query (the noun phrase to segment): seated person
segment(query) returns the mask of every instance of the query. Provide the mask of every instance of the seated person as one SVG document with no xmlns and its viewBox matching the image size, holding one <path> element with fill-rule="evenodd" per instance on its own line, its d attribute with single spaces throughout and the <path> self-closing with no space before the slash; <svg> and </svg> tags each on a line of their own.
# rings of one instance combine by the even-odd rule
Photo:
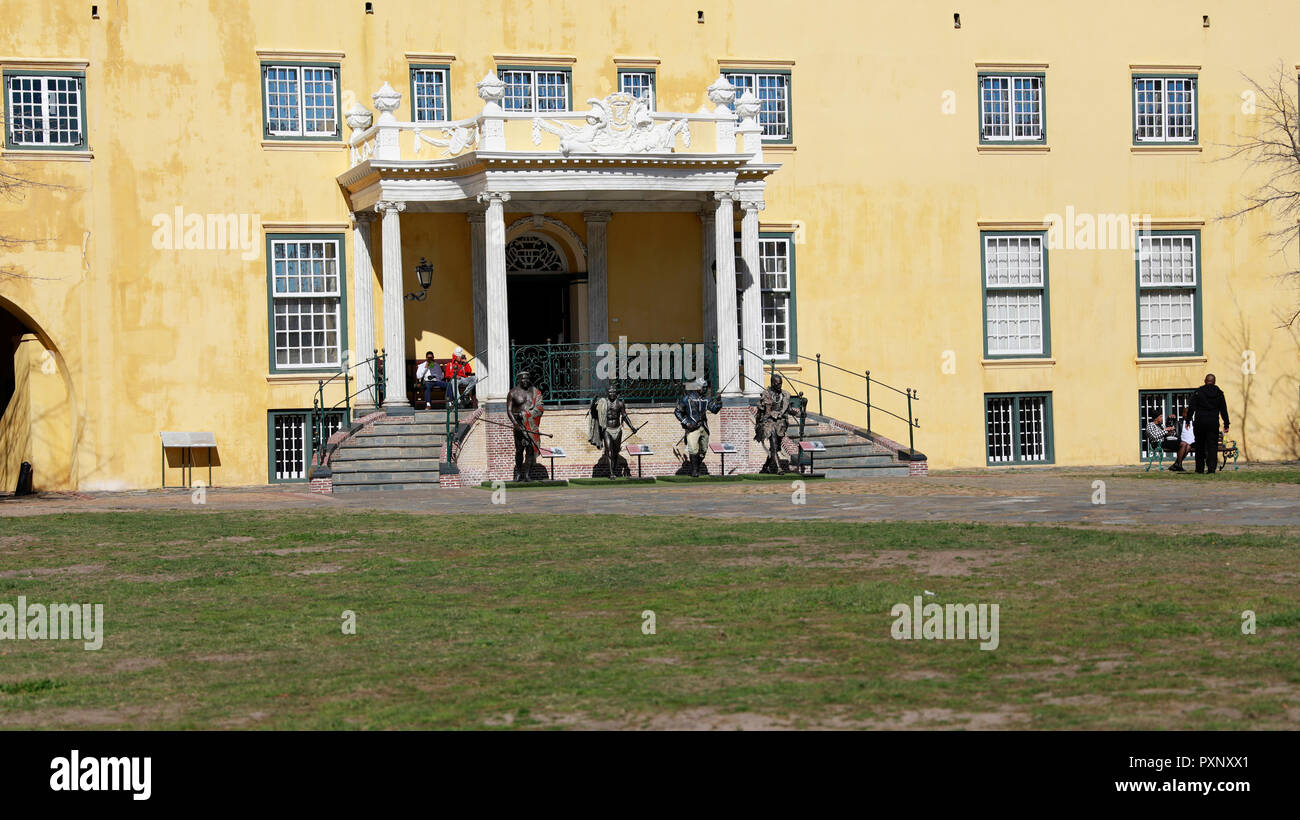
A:
<svg viewBox="0 0 1300 820">
<path fill-rule="evenodd" d="M 462 348 L 458 347 L 454 350 L 451 360 L 443 365 L 443 376 L 446 382 L 455 384 L 461 407 L 470 407 L 469 396 L 478 380 L 469 364 L 467 355 Z"/>
<path fill-rule="evenodd" d="M 431 393 L 434 388 L 446 389 L 446 382 L 440 374 L 434 359 L 433 351 L 427 351 L 425 359 L 416 369 L 416 381 L 423 386 L 423 394 L 426 409 L 432 409 L 431 400 Z"/>
<path fill-rule="evenodd" d="M 1146 426 L 1146 434 L 1153 445 L 1161 448 L 1164 452 L 1175 453 L 1177 457 L 1174 464 L 1169 469 L 1173 471 L 1184 471 L 1181 465 L 1183 459 L 1188 451 L 1189 441 L 1179 441 L 1174 426 L 1164 426 L 1164 414 L 1159 414 Z M 1190 436 L 1190 428 L 1184 432 L 1186 436 Z"/>
</svg>

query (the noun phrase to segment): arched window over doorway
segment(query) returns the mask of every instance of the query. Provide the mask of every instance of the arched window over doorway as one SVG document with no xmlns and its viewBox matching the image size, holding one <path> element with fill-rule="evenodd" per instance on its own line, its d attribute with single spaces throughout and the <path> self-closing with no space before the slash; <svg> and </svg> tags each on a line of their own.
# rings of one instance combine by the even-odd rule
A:
<svg viewBox="0 0 1300 820">
<path fill-rule="evenodd" d="M 568 273 L 568 265 L 562 252 L 548 239 L 538 234 L 528 233 L 517 237 L 508 243 L 505 250 L 506 266 L 508 272 Z"/>
</svg>

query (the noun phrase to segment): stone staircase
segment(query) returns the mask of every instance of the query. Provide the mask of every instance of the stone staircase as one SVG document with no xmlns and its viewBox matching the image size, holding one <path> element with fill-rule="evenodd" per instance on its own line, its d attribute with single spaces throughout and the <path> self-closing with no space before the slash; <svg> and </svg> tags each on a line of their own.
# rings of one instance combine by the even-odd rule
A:
<svg viewBox="0 0 1300 820">
<path fill-rule="evenodd" d="M 380 418 L 369 430 L 362 430 L 342 443 L 329 461 L 333 474 L 333 493 L 341 493 L 371 490 L 436 489 L 439 485 L 439 461 L 444 439 L 444 414 L 440 411 L 417 411 L 414 416 Z"/>
<path fill-rule="evenodd" d="M 816 472 L 826 474 L 827 478 L 850 478 L 865 477 L 908 476 L 910 472 L 909 463 L 897 461 L 892 451 L 871 440 L 816 420 L 809 414 L 802 438 L 811 441 L 821 441 L 827 450 L 815 453 L 813 466 Z M 798 425 L 791 425 L 787 436 L 796 443 L 800 440 Z"/>
</svg>

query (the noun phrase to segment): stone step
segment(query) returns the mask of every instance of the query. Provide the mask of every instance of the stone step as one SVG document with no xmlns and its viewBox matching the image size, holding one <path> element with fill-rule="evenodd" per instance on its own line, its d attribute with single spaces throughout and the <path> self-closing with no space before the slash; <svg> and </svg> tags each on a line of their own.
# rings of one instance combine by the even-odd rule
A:
<svg viewBox="0 0 1300 820">
<path fill-rule="evenodd" d="M 444 438 L 441 434 L 434 435 L 421 433 L 391 434 L 371 431 L 357 434 L 351 438 L 340 448 L 340 452 L 351 447 L 378 448 L 396 447 L 405 448 L 437 448 L 442 446 Z"/>
<path fill-rule="evenodd" d="M 440 485 L 436 482 L 420 482 L 416 483 L 402 482 L 372 482 L 347 484 L 333 483 L 333 493 L 348 493 L 399 490 L 437 490 Z"/>
<path fill-rule="evenodd" d="M 370 431 L 366 431 L 362 434 L 387 435 L 411 435 L 415 434 L 426 435 L 443 435 L 446 427 L 441 422 L 434 424 L 420 424 L 408 422 L 377 422 Z"/>
<path fill-rule="evenodd" d="M 828 478 L 837 478 L 909 476 L 911 467 L 906 463 L 889 462 L 875 466 L 861 466 L 823 469 L 819 461 L 815 466 L 817 472 L 824 472 Z"/>
<path fill-rule="evenodd" d="M 878 453 L 874 452 L 850 454 L 844 454 L 834 450 L 828 450 L 824 452 L 811 453 L 814 457 L 814 463 L 818 466 L 855 466 L 859 464 L 885 464 L 894 463 L 894 456 L 890 453 Z"/>
<path fill-rule="evenodd" d="M 431 471 L 436 475 L 438 469 L 439 461 L 437 457 L 429 458 L 417 458 L 388 459 L 380 458 L 347 460 L 332 462 L 333 472 L 337 475 L 375 472 L 392 473 L 399 473 Z"/>
<path fill-rule="evenodd" d="M 346 445 L 339 448 L 331 460 L 331 464 L 376 459 L 439 458 L 441 451 L 441 441 L 435 446 L 387 446 L 371 447 L 372 441 L 355 439 Z"/>
<path fill-rule="evenodd" d="M 437 484 L 439 477 L 438 469 L 428 470 L 394 471 L 336 471 L 333 476 L 333 486 L 377 483 L 411 483 L 430 482 Z"/>
</svg>

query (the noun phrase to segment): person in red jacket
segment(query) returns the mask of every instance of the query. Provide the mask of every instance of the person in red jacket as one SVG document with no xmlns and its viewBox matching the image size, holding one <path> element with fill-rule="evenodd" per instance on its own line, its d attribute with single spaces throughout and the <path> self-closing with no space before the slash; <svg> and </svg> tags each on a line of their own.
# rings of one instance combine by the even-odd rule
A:
<svg viewBox="0 0 1300 820">
<path fill-rule="evenodd" d="M 462 407 L 470 407 L 469 397 L 478 380 L 468 361 L 467 355 L 462 348 L 458 347 L 453 352 L 452 358 L 443 365 L 443 377 L 449 384 L 454 384 Z"/>
</svg>

